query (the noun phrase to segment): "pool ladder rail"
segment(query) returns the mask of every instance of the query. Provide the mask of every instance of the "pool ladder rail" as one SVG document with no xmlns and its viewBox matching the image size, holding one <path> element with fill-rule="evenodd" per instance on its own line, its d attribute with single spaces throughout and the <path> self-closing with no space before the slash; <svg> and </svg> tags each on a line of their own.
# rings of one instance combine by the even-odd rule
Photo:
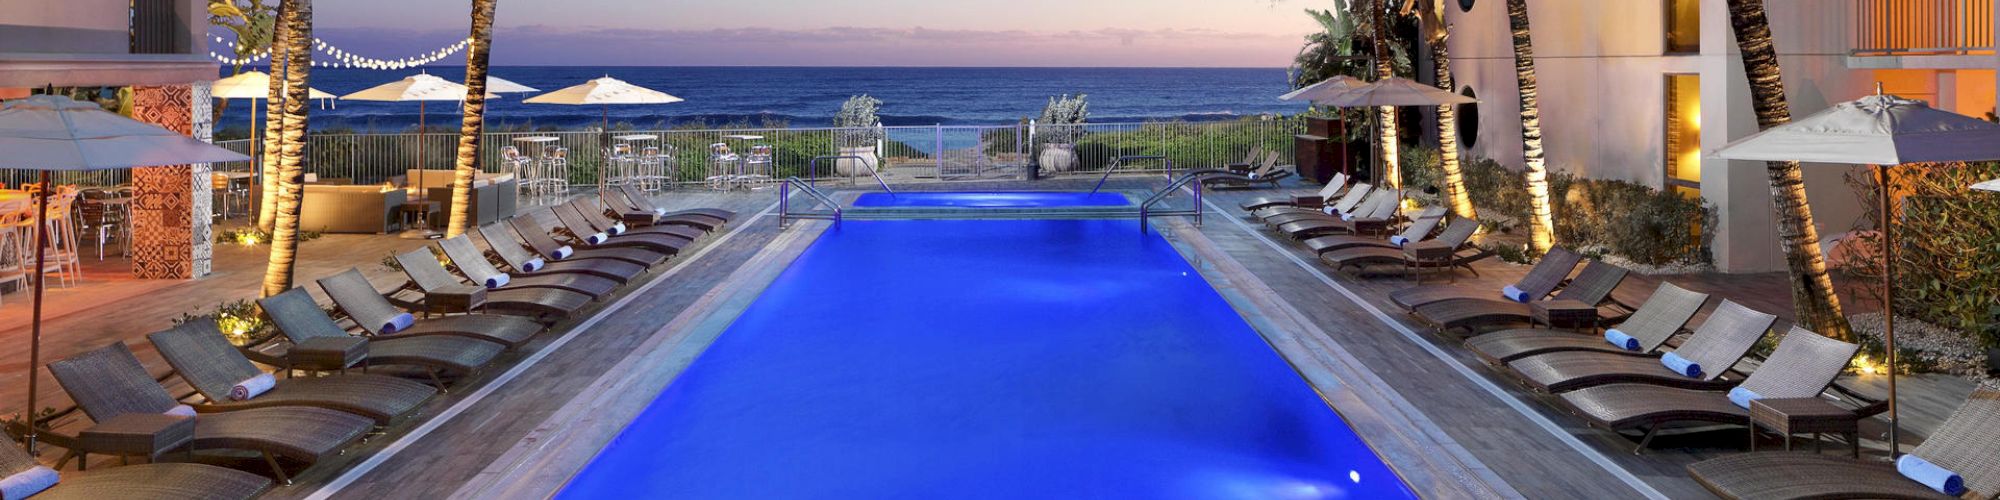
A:
<svg viewBox="0 0 2000 500">
<path fill-rule="evenodd" d="M 1205 181 L 1215 179 L 1231 179 L 1247 181 L 1255 179 L 1247 175 L 1220 169 L 1202 169 L 1191 171 L 1175 179 L 1164 188 L 1147 198 L 1139 207 L 1138 216 L 1142 233 L 1149 231 L 1149 218 L 1155 216 L 1192 216 L 1197 226 L 1201 225 L 1204 206 L 1202 198 Z M 1191 207 L 1186 209 L 1154 209 L 1155 206 L 1184 188 L 1190 188 L 1193 197 Z"/>
<path fill-rule="evenodd" d="M 879 186 L 893 198 L 895 193 L 880 175 L 874 161 L 863 157 L 851 155 L 824 155 L 814 157 L 809 161 L 808 172 L 811 178 L 807 180 L 808 186 L 815 186 L 819 171 L 817 166 L 821 160 L 851 160 L 861 165 L 866 166 L 872 177 L 877 181 Z"/>
<path fill-rule="evenodd" d="M 780 185 L 779 214 L 779 227 L 787 227 L 792 220 L 809 219 L 830 220 L 838 224 L 843 219 L 843 210 L 840 204 L 810 183 L 797 177 L 786 177 Z M 826 212 L 812 211 L 793 211 L 792 193 L 796 189 L 831 210 Z"/>
</svg>

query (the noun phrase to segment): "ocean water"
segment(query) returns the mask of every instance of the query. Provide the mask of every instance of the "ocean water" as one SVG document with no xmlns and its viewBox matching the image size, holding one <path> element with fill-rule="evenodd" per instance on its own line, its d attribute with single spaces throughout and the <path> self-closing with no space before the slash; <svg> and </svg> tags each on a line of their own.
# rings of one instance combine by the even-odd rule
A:
<svg viewBox="0 0 2000 500">
<path fill-rule="evenodd" d="M 719 124 L 766 119 L 782 120 L 795 127 L 828 126 L 841 103 L 852 95 L 869 94 L 884 101 L 879 114 L 886 125 L 997 124 L 1037 116 L 1049 97 L 1062 94 L 1088 93 L 1092 122 L 1106 123 L 1157 120 L 1223 120 L 1263 114 L 1301 112 L 1307 106 L 1274 99 L 1289 89 L 1282 68 L 984 68 L 675 67 L 496 66 L 490 74 L 549 92 L 605 75 L 681 97 L 685 102 L 662 105 L 613 106 L 608 109 L 610 119 L 647 129 L 693 122 Z M 390 132 L 412 129 L 418 122 L 418 103 L 342 101 L 326 106 L 316 104 L 311 112 L 313 128 Z M 488 127 L 518 125 L 580 127 L 598 124 L 603 107 L 522 104 L 531 94 L 511 94 L 488 102 Z M 396 71 L 314 68 L 312 87 L 341 95 L 400 79 L 419 70 Z M 429 126 L 456 127 L 458 107 L 450 103 L 431 103 L 426 112 Z M 247 100 L 232 101 L 218 125 L 227 130 L 247 127 Z M 449 80 L 463 80 L 463 67 L 439 66 L 427 70 Z"/>
</svg>

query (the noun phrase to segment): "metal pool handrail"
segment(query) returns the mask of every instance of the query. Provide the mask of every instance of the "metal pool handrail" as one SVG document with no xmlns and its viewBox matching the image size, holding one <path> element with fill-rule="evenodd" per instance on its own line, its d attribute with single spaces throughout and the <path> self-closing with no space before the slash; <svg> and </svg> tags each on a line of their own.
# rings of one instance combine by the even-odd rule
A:
<svg viewBox="0 0 2000 500">
<path fill-rule="evenodd" d="M 781 185 L 780 197 L 779 220 L 780 227 L 787 227 L 791 219 L 818 219 L 831 220 L 837 223 L 843 219 L 843 211 L 840 205 L 827 195 L 812 185 L 796 177 L 787 177 Z M 791 211 L 790 194 L 795 187 L 831 209 L 831 214 L 805 212 L 795 213 Z"/>
<path fill-rule="evenodd" d="M 1107 167 L 1093 188 L 1090 193 L 1094 195 L 1100 190 L 1103 184 L 1107 181 L 1110 174 L 1118 170 L 1118 168 L 1128 161 L 1133 160 L 1162 160 L 1165 166 L 1167 177 L 1173 179 L 1173 163 L 1171 158 L 1163 155 L 1125 155 L 1117 157 L 1115 162 L 1111 166 Z"/>
<path fill-rule="evenodd" d="M 817 165 L 821 159 L 837 160 L 842 159 L 850 159 L 866 165 L 868 170 L 884 191 L 890 194 L 892 198 L 896 197 L 895 193 L 879 175 L 874 162 L 863 157 L 851 155 L 825 155 L 812 158 L 809 162 L 808 173 L 815 181 L 818 177 Z M 809 185 L 815 185 L 812 180 L 808 180 Z"/>
<path fill-rule="evenodd" d="M 1140 204 L 1139 215 L 1142 233 L 1148 230 L 1149 217 L 1157 215 L 1167 216 L 1180 215 L 1192 215 L 1195 219 L 1195 224 L 1199 227 L 1204 212 L 1202 198 L 1203 181 L 1220 178 L 1224 179 L 1253 180 L 1249 175 L 1217 169 L 1203 169 L 1191 171 L 1175 179 L 1164 188 L 1150 196 Z M 1193 184 L 1193 203 L 1191 209 L 1179 210 L 1153 211 L 1150 207 L 1163 201 L 1172 194 L 1189 185 Z"/>
</svg>

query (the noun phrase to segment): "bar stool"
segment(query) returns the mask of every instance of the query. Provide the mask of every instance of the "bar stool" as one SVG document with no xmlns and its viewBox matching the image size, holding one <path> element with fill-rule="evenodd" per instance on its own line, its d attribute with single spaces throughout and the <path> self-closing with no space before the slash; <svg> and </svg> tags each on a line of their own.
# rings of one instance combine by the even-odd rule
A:
<svg viewBox="0 0 2000 500">
<path fill-rule="evenodd" d="M 760 184 L 767 184 L 775 176 L 774 151 L 772 146 L 765 144 L 753 145 L 750 152 L 744 159 L 744 172 L 740 179 L 747 183 L 752 182 Z"/>
<path fill-rule="evenodd" d="M 710 175 L 706 176 L 705 180 L 710 188 L 716 190 L 728 190 L 732 188 L 736 177 L 735 172 L 741 165 L 741 158 L 725 143 L 713 143 L 708 146 L 709 152 L 708 166 Z"/>
</svg>

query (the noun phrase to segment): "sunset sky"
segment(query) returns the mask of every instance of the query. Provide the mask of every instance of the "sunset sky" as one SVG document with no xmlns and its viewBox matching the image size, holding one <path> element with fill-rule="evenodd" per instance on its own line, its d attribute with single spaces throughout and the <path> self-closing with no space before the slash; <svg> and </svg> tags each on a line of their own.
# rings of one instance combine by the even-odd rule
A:
<svg viewBox="0 0 2000 500">
<path fill-rule="evenodd" d="M 493 63 L 501 65 L 697 65 L 1284 67 L 1314 24 L 1301 10 L 1327 6 L 1303 0 L 1020 0 L 998 1 L 920 0 L 502 0 L 498 10 Z M 400 57 L 441 46 L 467 34 L 466 1 L 344 0 L 315 3 L 315 30 L 321 38 L 356 53 L 379 58 Z"/>
</svg>

